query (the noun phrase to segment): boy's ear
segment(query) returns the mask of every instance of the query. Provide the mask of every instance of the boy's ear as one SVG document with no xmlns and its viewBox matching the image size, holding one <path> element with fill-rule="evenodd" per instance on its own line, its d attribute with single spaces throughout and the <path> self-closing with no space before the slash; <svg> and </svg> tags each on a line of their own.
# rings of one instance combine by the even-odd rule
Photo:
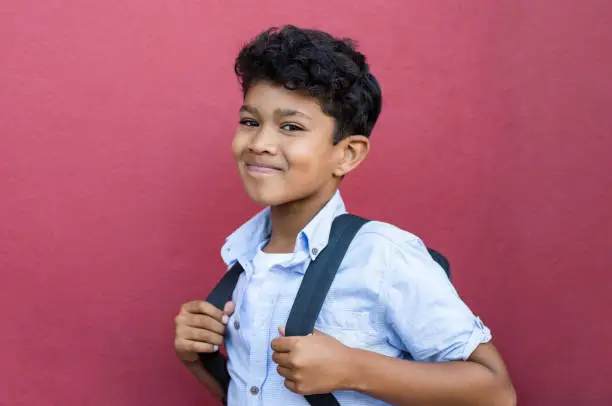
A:
<svg viewBox="0 0 612 406">
<path fill-rule="evenodd" d="M 370 148 L 369 138 L 361 135 L 352 135 L 343 139 L 335 146 L 337 155 L 337 163 L 332 175 L 341 178 L 356 168 L 366 157 Z"/>
</svg>

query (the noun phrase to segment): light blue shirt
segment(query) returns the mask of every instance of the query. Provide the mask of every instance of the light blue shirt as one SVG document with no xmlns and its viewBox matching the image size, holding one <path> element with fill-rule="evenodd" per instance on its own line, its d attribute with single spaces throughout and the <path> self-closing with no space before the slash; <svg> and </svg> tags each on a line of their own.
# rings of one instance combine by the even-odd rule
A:
<svg viewBox="0 0 612 406">
<path fill-rule="evenodd" d="M 477 346 L 490 340 L 491 333 L 463 302 L 439 265 L 430 257 L 424 244 L 418 237 L 387 223 L 372 221 L 364 226 L 355 237 L 337 273 L 315 327 L 346 345 L 402 359 L 407 352 L 415 360 L 433 362 L 467 359 Z M 326 247 L 333 218 L 347 211 L 338 192 L 298 235 L 294 254 L 261 259 L 261 247 L 265 245 L 270 235 L 269 208 L 262 211 L 229 236 L 222 249 L 222 256 L 228 267 L 238 260 L 244 269 L 232 297 L 237 309 L 229 320 L 226 346 L 229 358 L 228 367 L 231 378 L 228 399 L 228 406 L 266 405 L 299 406 L 308 405 L 304 397 L 287 390 L 272 358 L 271 341 L 279 336 L 278 327 L 284 326 L 304 273 L 309 263 Z M 339 403 L 345 405 L 382 405 L 387 404 L 357 392 L 342 391 L 334 393 Z"/>
</svg>

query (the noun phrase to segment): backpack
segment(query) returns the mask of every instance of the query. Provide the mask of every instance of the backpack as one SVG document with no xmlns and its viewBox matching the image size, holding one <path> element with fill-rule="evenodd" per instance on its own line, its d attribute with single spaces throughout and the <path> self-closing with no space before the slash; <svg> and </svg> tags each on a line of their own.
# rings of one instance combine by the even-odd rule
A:
<svg viewBox="0 0 612 406">
<path fill-rule="evenodd" d="M 312 333 L 318 316 L 336 273 L 353 239 L 361 227 L 370 220 L 349 214 L 343 214 L 335 218 L 332 224 L 328 245 L 309 265 L 298 290 L 295 300 L 290 311 L 285 329 L 287 336 L 304 336 Z M 222 310 L 227 301 L 231 299 L 234 289 L 243 270 L 240 264 L 236 262 L 223 277 L 207 298 L 208 302 Z M 211 353 L 200 353 L 199 355 L 204 367 L 221 385 L 226 394 L 228 389 L 230 378 L 227 368 L 225 356 L 218 351 Z M 338 402 L 332 394 L 326 394 L 305 395 L 306 399 L 311 406 L 339 406 Z M 444 270 L 450 279 L 450 264 L 444 256 L 435 250 L 428 248 L 430 255 Z"/>
</svg>

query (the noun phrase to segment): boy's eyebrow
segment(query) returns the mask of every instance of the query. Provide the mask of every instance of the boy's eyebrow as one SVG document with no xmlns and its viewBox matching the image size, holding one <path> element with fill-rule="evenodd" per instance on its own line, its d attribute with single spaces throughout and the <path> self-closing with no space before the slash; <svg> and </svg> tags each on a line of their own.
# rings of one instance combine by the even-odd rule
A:
<svg viewBox="0 0 612 406">
<path fill-rule="evenodd" d="M 274 112 L 275 115 L 279 117 L 300 116 L 308 119 L 312 119 L 310 116 L 300 111 L 292 109 L 276 109 Z M 259 112 L 255 107 L 245 104 L 240 107 L 240 111 L 249 113 L 256 116 L 259 116 Z"/>
<path fill-rule="evenodd" d="M 259 115 L 257 109 L 251 106 L 247 105 L 242 105 L 239 111 L 242 112 L 246 112 L 255 115 Z"/>
<path fill-rule="evenodd" d="M 312 118 L 308 115 L 300 111 L 292 109 L 276 109 L 275 111 L 275 115 L 277 115 L 281 117 L 296 116 L 300 116 L 308 119 Z"/>
</svg>

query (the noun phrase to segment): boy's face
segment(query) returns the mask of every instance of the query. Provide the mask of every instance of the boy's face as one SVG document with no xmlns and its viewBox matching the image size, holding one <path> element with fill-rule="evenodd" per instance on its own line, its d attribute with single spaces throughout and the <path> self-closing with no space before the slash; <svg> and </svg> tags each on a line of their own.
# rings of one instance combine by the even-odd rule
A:
<svg viewBox="0 0 612 406">
<path fill-rule="evenodd" d="M 364 144 L 366 148 L 360 148 L 367 153 L 367 139 L 358 141 L 347 139 L 334 146 L 332 140 L 335 127 L 334 119 L 323 112 L 316 99 L 268 82 L 258 82 L 250 87 L 245 96 L 243 105 L 240 110 L 240 121 L 232 146 L 234 156 L 247 193 L 252 200 L 263 205 L 278 205 L 304 199 L 319 193 L 333 192 L 342 176 L 359 163 L 352 159 L 355 142 Z M 363 152 L 358 162 L 366 156 Z"/>
</svg>

